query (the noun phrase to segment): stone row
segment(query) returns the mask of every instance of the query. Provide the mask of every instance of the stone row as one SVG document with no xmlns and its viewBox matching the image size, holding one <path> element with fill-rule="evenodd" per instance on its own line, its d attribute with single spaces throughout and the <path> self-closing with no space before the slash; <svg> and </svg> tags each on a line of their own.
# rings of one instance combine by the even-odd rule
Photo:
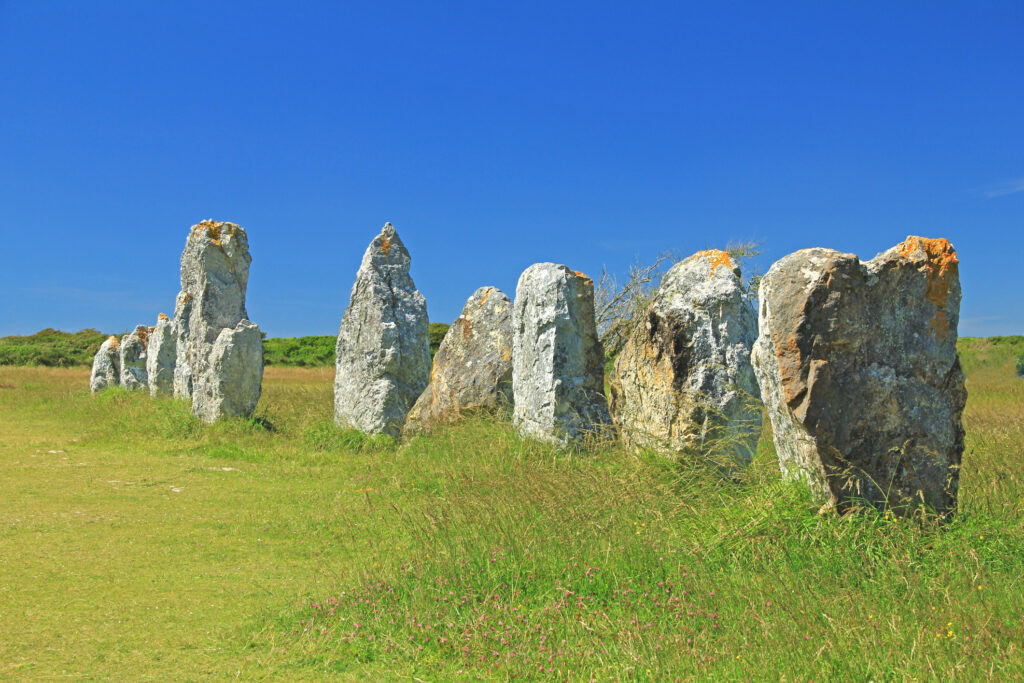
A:
<svg viewBox="0 0 1024 683">
<path fill-rule="evenodd" d="M 168 395 L 191 400 L 192 413 L 204 422 L 210 423 L 225 417 L 252 415 L 261 394 L 263 367 L 262 333 L 248 318 L 245 307 L 245 298 L 251 259 L 245 230 L 232 223 L 208 220 L 191 227 L 182 256 L 180 275 L 181 291 L 176 300 L 173 320 L 161 312 L 154 327 L 139 326 L 119 340 L 112 336 L 102 344 L 94 359 L 90 383 L 92 393 L 117 384 L 128 390 L 148 389 L 152 396 Z"/>
<path fill-rule="evenodd" d="M 426 303 L 410 277 L 410 255 L 390 223 L 367 247 L 340 328 L 336 350 L 335 415 L 337 424 L 373 434 L 415 434 L 454 420 L 468 412 L 510 409 L 515 428 L 525 437 L 563 445 L 618 435 L 626 446 L 676 456 L 697 454 L 730 469 L 751 461 L 762 430 L 761 412 L 768 414 L 783 476 L 806 483 L 817 500 L 839 510 L 867 504 L 905 514 L 923 505 L 942 514 L 954 510 L 964 435 L 961 420 L 966 394 L 955 347 L 960 295 L 956 253 L 946 240 L 912 237 L 868 262 L 827 249 L 805 249 L 777 261 L 760 281 L 757 316 L 749 303 L 740 272 L 725 251 L 703 250 L 672 267 L 615 362 L 608 379 L 609 401 L 605 398 L 604 356 L 595 323 L 593 281 L 564 265 L 541 263 L 528 267 L 519 278 L 514 302 L 494 286 L 479 288 L 469 299 L 430 362 Z"/>
</svg>

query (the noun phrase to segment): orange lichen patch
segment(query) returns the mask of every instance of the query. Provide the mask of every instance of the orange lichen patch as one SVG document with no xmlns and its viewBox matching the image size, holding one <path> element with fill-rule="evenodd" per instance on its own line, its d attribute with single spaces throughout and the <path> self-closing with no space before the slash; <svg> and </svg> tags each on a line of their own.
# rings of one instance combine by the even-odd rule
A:
<svg viewBox="0 0 1024 683">
<path fill-rule="evenodd" d="M 232 223 L 216 221 L 211 219 L 207 219 L 192 227 L 192 233 L 195 234 L 205 231 L 209 239 L 218 246 L 221 246 L 221 241 L 223 237 L 236 235 L 241 229 L 238 225 Z"/>
<path fill-rule="evenodd" d="M 958 279 L 958 257 L 951 243 L 946 238 L 925 238 L 911 236 L 898 246 L 901 259 L 910 260 L 917 260 L 923 255 L 925 259 L 925 266 L 927 270 L 926 299 L 936 307 L 936 312 L 931 324 L 933 335 L 938 339 L 947 337 L 950 332 L 950 324 L 946 309 L 954 282 Z"/>
<path fill-rule="evenodd" d="M 107 341 L 111 343 L 111 348 L 115 349 L 119 348 L 119 340 L 118 338 L 114 336 L 110 336 Z"/>
<path fill-rule="evenodd" d="M 381 244 L 381 250 L 384 256 L 388 256 L 389 251 L 392 244 L 392 240 L 387 236 L 383 236 Z"/>
<path fill-rule="evenodd" d="M 712 267 L 711 272 L 712 276 L 719 265 L 723 265 L 731 269 L 733 266 L 731 258 L 727 252 L 716 249 L 697 251 L 693 256 L 707 258 L 710 262 Z"/>
<path fill-rule="evenodd" d="M 574 274 L 581 278 L 585 280 L 590 281 L 590 279 L 585 273 L 578 271 L 573 271 Z"/>
<path fill-rule="evenodd" d="M 484 304 L 488 298 L 492 290 L 488 289 L 483 296 L 478 305 L 478 309 L 483 307 Z"/>
<path fill-rule="evenodd" d="M 148 339 L 150 334 L 154 328 L 150 327 L 139 326 L 136 330 L 136 332 L 143 346 L 148 346 Z"/>
<path fill-rule="evenodd" d="M 169 320 L 169 316 L 164 313 L 159 313 L 158 316 L 158 320 Z"/>
</svg>

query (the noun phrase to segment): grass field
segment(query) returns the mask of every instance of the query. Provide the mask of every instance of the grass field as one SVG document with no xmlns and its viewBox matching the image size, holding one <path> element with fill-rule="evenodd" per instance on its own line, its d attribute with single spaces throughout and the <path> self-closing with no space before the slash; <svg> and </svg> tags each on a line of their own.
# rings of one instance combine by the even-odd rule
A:
<svg viewBox="0 0 1024 683">
<path fill-rule="evenodd" d="M 519 440 L 506 423 L 478 419 L 401 445 L 337 430 L 331 423 L 331 369 L 268 368 L 258 420 L 200 426 L 182 403 L 115 391 L 90 399 L 85 369 L 0 367 L 0 678 L 42 677 L 165 678 L 238 677 L 463 680 L 512 678 L 667 680 L 701 678 L 815 680 L 1020 678 L 1024 671 L 1024 381 L 1014 375 L 1014 346 L 972 339 L 962 352 L 969 390 L 960 515 L 946 526 L 876 516 L 822 517 L 800 489 L 781 481 L 769 439 L 763 438 L 753 465 L 737 479 L 724 481 L 701 463 L 676 464 L 602 445 L 570 453 Z"/>
</svg>

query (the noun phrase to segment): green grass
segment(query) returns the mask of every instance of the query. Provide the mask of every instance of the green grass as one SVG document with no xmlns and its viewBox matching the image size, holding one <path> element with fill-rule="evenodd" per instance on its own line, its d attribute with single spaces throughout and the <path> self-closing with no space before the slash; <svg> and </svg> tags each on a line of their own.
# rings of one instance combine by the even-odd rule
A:
<svg viewBox="0 0 1024 683">
<path fill-rule="evenodd" d="M 679 678 L 823 680 L 1020 678 L 1024 673 L 1024 552 L 1024 381 L 1013 375 L 1014 349 L 980 339 L 965 352 L 969 394 L 960 514 L 945 526 L 873 516 L 823 517 L 800 488 L 781 481 L 769 439 L 763 437 L 753 464 L 733 481 L 698 462 L 676 464 L 602 443 L 566 453 L 519 439 L 506 421 L 478 419 L 403 444 L 336 429 L 331 422 L 331 370 L 268 368 L 257 419 L 201 426 L 182 403 L 113 391 L 90 399 L 85 370 L 0 367 L 0 677 L 196 678 L 200 677 L 464 680 L 514 678 L 668 680 Z"/>
</svg>

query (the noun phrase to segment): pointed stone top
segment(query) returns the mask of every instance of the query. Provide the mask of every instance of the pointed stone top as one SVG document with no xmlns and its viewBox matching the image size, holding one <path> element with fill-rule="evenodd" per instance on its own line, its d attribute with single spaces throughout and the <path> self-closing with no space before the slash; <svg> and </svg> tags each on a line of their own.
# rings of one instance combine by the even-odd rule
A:
<svg viewBox="0 0 1024 683">
<path fill-rule="evenodd" d="M 158 321 L 169 320 L 169 316 L 166 314 L 162 312 L 158 314 Z"/>
<path fill-rule="evenodd" d="M 393 225 L 388 221 L 382 229 L 380 234 L 371 241 L 364 255 L 361 270 L 368 267 L 378 269 L 386 267 L 408 270 L 411 260 L 408 252 Z"/>
<path fill-rule="evenodd" d="M 116 336 L 110 335 L 106 341 L 110 346 L 110 347 L 115 349 L 119 348 L 120 344 L 119 340 Z"/>
</svg>

